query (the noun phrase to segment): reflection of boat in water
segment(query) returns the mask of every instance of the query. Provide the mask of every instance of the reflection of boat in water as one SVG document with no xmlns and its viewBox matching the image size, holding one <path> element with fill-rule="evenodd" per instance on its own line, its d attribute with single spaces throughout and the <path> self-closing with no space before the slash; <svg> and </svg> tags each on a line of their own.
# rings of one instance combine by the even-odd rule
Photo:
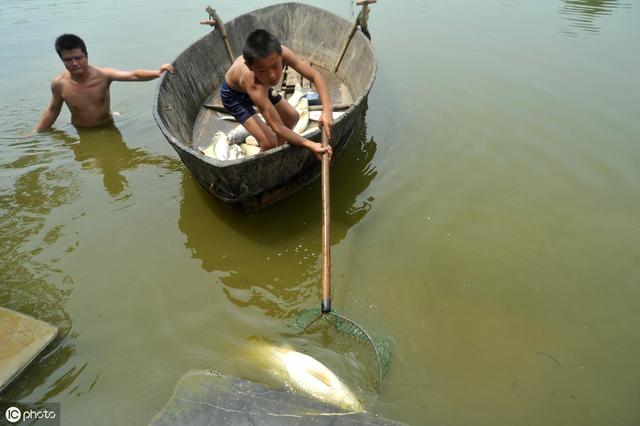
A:
<svg viewBox="0 0 640 426">
<path fill-rule="evenodd" d="M 174 63 L 177 73 L 163 76 L 159 86 L 154 107 L 154 117 L 163 134 L 202 187 L 212 195 L 226 204 L 248 211 L 256 210 L 281 199 L 306 185 L 320 174 L 320 164 L 309 150 L 285 145 L 248 158 L 226 161 L 222 161 L 205 156 L 195 148 L 200 142 L 210 140 L 217 130 L 229 131 L 231 124 L 220 119 L 219 113 L 204 106 L 214 100 L 220 84 L 231 63 L 220 31 L 212 31 L 181 53 Z M 262 28 L 271 31 L 287 46 L 325 75 L 334 103 L 343 103 L 346 98 L 351 105 L 335 122 L 330 142 L 337 157 L 363 118 L 363 108 L 375 75 L 376 63 L 370 41 L 359 31 L 350 41 L 343 59 L 339 60 L 343 47 L 352 29 L 352 23 L 321 9 L 297 3 L 284 3 L 250 12 L 227 23 L 226 28 L 233 51 L 240 52 L 245 39 L 252 30 Z M 317 129 L 306 137 L 319 142 L 320 135 Z M 338 62 L 340 66 L 333 72 L 334 67 Z"/>
<path fill-rule="evenodd" d="M 632 4 L 624 2 L 620 3 L 616 0 L 565 0 L 563 5 L 558 9 L 564 18 L 570 21 L 572 26 L 583 30 L 589 33 L 598 33 L 600 29 L 597 23 L 599 17 L 605 16 L 613 14 L 615 9 L 628 9 Z M 564 32 L 571 33 L 569 30 Z"/>
<path fill-rule="evenodd" d="M 209 272 L 221 272 L 220 280 L 225 286 L 224 291 L 230 301 L 239 306 L 256 306 L 271 316 L 279 317 L 299 306 L 308 306 L 309 299 L 315 300 L 318 287 L 320 246 L 320 199 L 319 182 L 282 201 L 277 208 L 261 210 L 251 215 L 238 215 L 211 199 L 193 181 L 190 175 L 185 173 L 182 182 L 179 228 L 185 235 L 185 245 L 193 258 L 201 261 L 202 268 Z M 377 147 L 375 141 L 366 139 L 366 128 L 363 121 L 347 144 L 340 160 L 332 166 L 332 178 L 336 184 L 332 196 L 333 245 L 344 239 L 348 231 L 366 215 L 372 206 L 373 198 L 363 196 L 377 173 L 372 163 Z"/>
</svg>

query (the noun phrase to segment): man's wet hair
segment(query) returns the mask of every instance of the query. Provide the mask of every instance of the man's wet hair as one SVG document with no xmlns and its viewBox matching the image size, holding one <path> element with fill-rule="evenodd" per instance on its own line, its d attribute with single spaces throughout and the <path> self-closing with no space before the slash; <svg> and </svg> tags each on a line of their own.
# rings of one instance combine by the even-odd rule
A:
<svg viewBox="0 0 640 426">
<path fill-rule="evenodd" d="M 73 34 L 63 34 L 56 39 L 55 44 L 55 49 L 59 56 L 61 57 L 62 50 L 72 50 L 78 48 L 80 48 L 87 57 L 87 50 L 84 41 L 79 37 Z"/>
<path fill-rule="evenodd" d="M 273 53 L 282 54 L 282 47 L 280 41 L 274 35 L 267 31 L 262 29 L 259 29 L 252 32 L 247 38 L 242 52 L 244 60 L 251 65 L 255 59 L 265 58 L 266 57 Z"/>
</svg>

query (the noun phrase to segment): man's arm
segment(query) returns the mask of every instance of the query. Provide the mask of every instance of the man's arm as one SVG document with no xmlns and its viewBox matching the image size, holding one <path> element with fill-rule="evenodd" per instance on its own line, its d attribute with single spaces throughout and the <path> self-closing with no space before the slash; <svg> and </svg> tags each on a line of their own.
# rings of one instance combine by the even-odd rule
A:
<svg viewBox="0 0 640 426">
<path fill-rule="evenodd" d="M 51 127 L 59 115 L 63 104 L 63 100 L 61 96 L 60 90 L 59 83 L 54 79 L 51 84 L 52 97 L 49 105 L 42 115 L 35 129 L 37 132 L 41 132 Z"/>
<path fill-rule="evenodd" d="M 303 61 L 291 50 L 283 45 L 283 64 L 290 66 L 305 78 L 312 81 L 320 97 L 322 103 L 323 111 L 320 118 L 319 125 L 326 128 L 329 137 L 331 134 L 331 130 L 333 126 L 333 109 L 328 87 L 326 81 L 321 73 Z"/>
<path fill-rule="evenodd" d="M 258 107 L 269 127 L 273 130 L 276 135 L 281 137 L 290 143 L 310 149 L 320 161 L 324 152 L 327 152 L 331 158 L 332 152 L 332 147 L 323 148 L 322 144 L 314 142 L 303 137 L 289 129 L 282 121 L 277 111 L 267 96 L 265 88 L 257 85 L 253 85 L 247 88 L 247 92 L 254 104 Z"/>
<path fill-rule="evenodd" d="M 170 64 L 164 64 L 157 70 L 140 69 L 129 71 L 122 71 L 111 68 L 102 68 L 101 71 L 112 81 L 147 81 L 155 79 L 161 76 L 163 72 L 173 73 L 173 66 Z"/>
</svg>

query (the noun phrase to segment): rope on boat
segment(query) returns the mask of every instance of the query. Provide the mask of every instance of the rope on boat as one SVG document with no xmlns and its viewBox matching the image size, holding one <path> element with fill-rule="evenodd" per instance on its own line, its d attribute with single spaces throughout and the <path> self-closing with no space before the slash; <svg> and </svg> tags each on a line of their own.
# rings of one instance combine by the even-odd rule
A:
<svg viewBox="0 0 640 426">
<path fill-rule="evenodd" d="M 334 68 L 333 72 L 336 73 L 343 59 L 347 49 L 358 27 L 359 26 L 364 35 L 370 40 L 371 38 L 368 28 L 369 4 L 376 3 L 378 0 L 357 0 L 355 4 L 362 6 L 362 8 L 359 13 L 352 27 L 346 42 L 344 45 L 338 60 Z"/>
<path fill-rule="evenodd" d="M 222 20 L 219 16 L 216 10 L 211 7 L 212 6 L 207 6 L 205 9 L 209 16 L 209 20 L 202 20 L 199 24 L 205 25 L 209 25 L 212 27 L 217 26 L 220 32 L 224 42 L 227 53 L 232 64 L 235 59 L 235 55 L 234 55 L 228 40 L 228 35 L 226 29 Z"/>
</svg>

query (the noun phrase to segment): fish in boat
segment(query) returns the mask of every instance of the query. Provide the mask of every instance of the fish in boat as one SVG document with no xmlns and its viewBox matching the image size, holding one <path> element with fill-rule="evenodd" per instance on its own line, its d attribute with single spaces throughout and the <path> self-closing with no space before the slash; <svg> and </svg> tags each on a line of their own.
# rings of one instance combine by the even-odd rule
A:
<svg viewBox="0 0 640 426">
<path fill-rule="evenodd" d="M 255 145 L 246 142 L 244 143 L 239 145 L 240 147 L 243 151 L 246 157 L 249 157 L 257 154 L 261 151 L 260 150 L 259 146 Z"/>
<path fill-rule="evenodd" d="M 260 152 L 259 144 L 255 138 L 242 125 L 238 125 L 226 135 L 222 132 L 218 131 L 214 134 L 215 156 L 211 158 L 216 158 L 220 160 L 232 160 L 249 157 Z M 296 102 L 295 110 L 299 113 L 300 117 L 296 125 L 294 126 L 293 131 L 299 134 L 303 134 L 308 127 L 310 114 L 309 111 L 308 100 L 300 96 Z M 206 155 L 211 156 L 208 152 L 202 151 Z M 235 144 L 240 144 L 239 150 Z M 264 120 L 262 116 L 258 116 Z"/>
<path fill-rule="evenodd" d="M 298 352 L 287 346 L 277 346 L 264 343 L 255 343 L 256 354 L 259 358 L 260 362 L 267 366 L 276 377 L 292 388 L 307 394 L 320 401 L 337 406 L 347 411 L 360 412 L 364 411 L 362 404 L 355 395 L 331 370 L 311 356 Z"/>
<path fill-rule="evenodd" d="M 216 158 L 220 160 L 224 160 L 228 159 L 229 155 L 229 143 L 225 134 L 221 131 L 217 131 L 214 135 L 212 141 L 213 148 L 215 156 L 214 158 Z"/>
<path fill-rule="evenodd" d="M 229 146 L 229 153 L 227 159 L 230 160 L 241 159 L 246 157 L 245 153 L 241 146 L 237 144 L 234 144 Z"/>
<path fill-rule="evenodd" d="M 246 138 L 244 143 L 252 146 L 259 147 L 259 144 L 257 140 L 254 136 L 251 135 Z"/>
<path fill-rule="evenodd" d="M 306 130 L 309 122 L 309 107 L 307 98 L 302 98 L 298 103 L 295 108 L 299 115 L 299 119 L 297 123 L 292 130 L 296 133 L 301 134 Z"/>
<path fill-rule="evenodd" d="M 202 154 L 211 158 L 216 158 L 214 147 L 214 143 L 212 143 L 207 146 L 203 148 L 200 149 L 200 152 L 202 152 Z"/>
<path fill-rule="evenodd" d="M 221 160 L 202 153 L 201 145 L 208 145 L 216 131 L 226 132 L 229 145 L 245 143 L 248 133 L 241 125 L 235 133 L 228 134 L 233 127 L 230 122 L 219 118 L 220 112 L 208 107 L 219 104 L 219 87 L 232 61 L 228 54 L 221 32 L 215 28 L 181 52 L 172 64 L 175 68 L 182 71 L 160 77 L 153 108 L 154 118 L 163 135 L 204 190 L 225 204 L 245 212 L 252 212 L 279 201 L 307 185 L 320 176 L 320 163 L 310 150 L 295 145 L 287 144 L 244 158 Z M 353 23 L 329 11 L 306 4 L 286 2 L 251 11 L 224 23 L 233 55 L 239 55 L 248 34 L 261 27 L 277 35 L 280 41 L 325 77 L 333 105 L 345 105 L 346 112 L 335 120 L 329 143 L 333 148 L 332 161 L 336 161 L 352 136 L 360 129 L 365 115 L 367 98 L 374 81 L 377 65 L 371 41 L 359 30 L 349 39 Z M 301 134 L 314 142 L 320 142 L 320 130 L 312 124 Z M 299 80 L 294 72 L 289 77 Z"/>
<path fill-rule="evenodd" d="M 296 83 L 295 88 L 293 93 L 287 100 L 289 104 L 295 108 L 298 104 L 305 94 L 300 83 Z"/>
<path fill-rule="evenodd" d="M 238 143 L 243 143 L 247 138 L 252 135 L 246 129 L 243 125 L 239 124 L 227 134 L 228 141 L 233 144 Z"/>
<path fill-rule="evenodd" d="M 227 138 L 225 132 L 217 131 L 213 136 L 210 141 L 200 144 L 194 147 L 200 151 L 204 155 L 211 158 L 218 158 L 216 154 L 216 146 L 219 145 L 218 149 L 220 153 L 228 151 L 228 146 L 224 149 L 223 145 L 228 145 Z M 224 157 L 226 158 L 226 154 Z"/>
<path fill-rule="evenodd" d="M 245 158 L 247 155 L 245 151 L 241 146 L 234 144 L 229 144 L 227 136 L 223 131 L 217 131 L 212 138 L 211 143 L 207 145 L 198 147 L 198 148 L 202 154 L 208 157 L 224 161 Z"/>
<path fill-rule="evenodd" d="M 305 93 L 302 89 L 299 83 L 298 83 L 294 92 L 287 100 L 298 112 L 300 114 L 300 118 L 293 131 L 299 134 L 301 134 L 307 129 L 310 113 L 307 100 L 303 98 Z M 243 125 L 239 124 L 227 134 L 228 143 L 242 143 L 243 140 L 246 144 L 248 138 L 255 139 L 246 129 Z M 232 121 L 235 120 L 231 115 L 220 115 L 220 119 Z M 261 114 L 257 114 L 259 118 L 265 121 L 263 116 Z M 258 146 L 257 141 L 255 142 L 256 146 Z"/>
</svg>

